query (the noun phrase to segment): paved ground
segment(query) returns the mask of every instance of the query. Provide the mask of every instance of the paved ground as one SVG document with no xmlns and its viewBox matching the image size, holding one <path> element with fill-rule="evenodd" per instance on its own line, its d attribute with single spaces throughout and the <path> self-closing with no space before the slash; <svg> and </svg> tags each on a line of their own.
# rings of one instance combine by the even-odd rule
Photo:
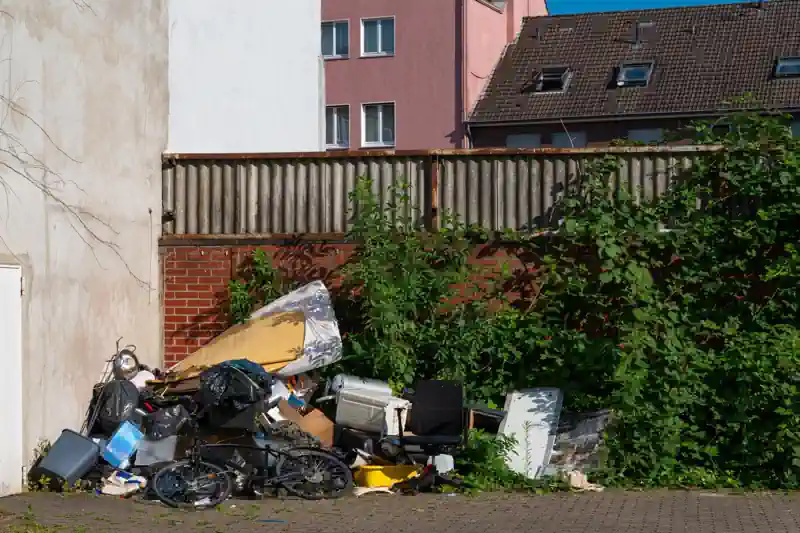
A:
<svg viewBox="0 0 800 533">
<path fill-rule="evenodd" d="M 294 500 L 235 501 L 226 503 L 221 509 L 193 512 L 171 510 L 157 503 L 87 495 L 29 494 L 0 500 L 0 531 L 7 533 L 161 533 L 223 533 L 244 531 L 295 532 L 423 533 L 427 531 L 469 533 L 532 531 L 540 533 L 765 533 L 800 532 L 800 495 L 764 494 L 729 495 L 695 492 L 610 492 L 598 494 L 560 494 L 540 496 L 488 495 L 475 497 L 438 495 L 396 496 L 374 494 L 335 501 L 313 502 Z"/>
</svg>

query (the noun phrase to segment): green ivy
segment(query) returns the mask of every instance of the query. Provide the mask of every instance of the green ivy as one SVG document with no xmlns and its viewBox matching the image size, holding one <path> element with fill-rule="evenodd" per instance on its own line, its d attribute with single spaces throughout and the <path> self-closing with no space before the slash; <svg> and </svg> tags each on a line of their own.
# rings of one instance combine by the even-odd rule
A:
<svg viewBox="0 0 800 533">
<path fill-rule="evenodd" d="M 229 290 L 230 294 L 229 307 L 230 319 L 233 324 L 243 323 L 247 320 L 252 312 L 267 303 L 276 299 L 297 287 L 297 283 L 287 279 L 273 264 L 273 258 L 261 249 L 255 251 L 249 259 L 243 266 L 240 278 L 229 281 Z"/>
<path fill-rule="evenodd" d="M 531 283 L 537 288 L 524 301 L 510 302 L 501 297 L 505 284 L 524 274 L 506 267 L 501 275 L 487 274 L 469 260 L 477 244 L 487 237 L 444 216 L 442 231 L 424 232 L 407 185 L 391 190 L 387 205 L 377 202 L 370 181 L 360 180 L 352 199 L 357 207 L 348 239 L 358 247 L 342 273 L 343 286 L 335 301 L 345 344 L 345 357 L 335 370 L 389 380 L 397 390 L 424 378 L 463 379 L 470 399 L 500 406 L 508 390 L 552 385 L 565 391 L 565 408 L 578 411 L 610 406 L 615 416 L 606 439 L 606 463 L 597 476 L 608 485 L 641 486 L 797 488 L 800 483 L 800 405 L 796 402 L 800 356 L 798 303 L 800 299 L 800 144 L 790 134 L 785 117 L 735 113 L 725 118 L 727 132 L 708 122 L 691 125 L 696 143 L 722 145 L 704 155 L 657 200 L 649 202 L 615 181 L 617 159 L 608 157 L 585 166 L 558 207 L 561 223 L 548 236 L 506 232 L 502 245 L 538 268 Z M 262 254 L 260 281 L 238 281 L 231 285 L 233 317 L 246 317 L 255 304 L 276 295 L 282 281 Z M 470 474 L 487 486 L 506 476 L 492 467 L 499 455 L 483 453 L 488 458 Z"/>
</svg>

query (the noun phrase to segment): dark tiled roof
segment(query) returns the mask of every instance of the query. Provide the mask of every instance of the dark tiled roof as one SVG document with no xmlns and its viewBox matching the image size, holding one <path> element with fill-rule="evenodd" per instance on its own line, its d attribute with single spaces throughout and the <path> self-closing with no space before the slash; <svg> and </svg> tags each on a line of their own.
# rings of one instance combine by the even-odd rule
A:
<svg viewBox="0 0 800 533">
<path fill-rule="evenodd" d="M 474 109 L 470 122 L 541 121 L 619 116 L 705 113 L 730 109 L 724 103 L 750 92 L 756 102 L 771 109 L 800 109 L 800 78 L 773 79 L 772 74 L 777 57 L 800 56 L 800 0 L 769 0 L 759 7 L 758 3 L 737 4 L 526 18 L 518 40 L 502 57 L 484 94 Z M 614 71 L 622 62 L 654 61 L 651 83 L 645 88 L 616 88 Z M 574 75 L 564 93 L 536 93 L 531 90 L 536 74 L 546 66 L 569 66 Z M 643 22 L 653 25 L 640 24 L 640 46 L 635 46 L 636 25 Z"/>
</svg>

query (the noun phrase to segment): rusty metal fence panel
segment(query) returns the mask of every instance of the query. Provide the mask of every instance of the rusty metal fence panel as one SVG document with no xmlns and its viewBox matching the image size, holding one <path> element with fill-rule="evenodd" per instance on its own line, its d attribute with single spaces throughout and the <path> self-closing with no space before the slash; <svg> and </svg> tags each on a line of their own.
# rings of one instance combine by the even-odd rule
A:
<svg viewBox="0 0 800 533">
<path fill-rule="evenodd" d="M 553 224 L 554 207 L 570 187 L 577 183 L 587 163 L 610 155 L 618 160 L 618 169 L 613 179 L 626 186 L 638 200 L 651 200 L 663 193 L 674 180 L 708 152 L 719 148 L 704 146 L 677 146 L 673 147 L 620 147 L 601 149 L 548 150 L 441 150 L 406 152 L 360 152 L 264 155 L 165 155 L 163 177 L 163 235 L 341 234 L 348 230 L 353 207 L 350 196 L 359 177 L 371 178 L 373 191 L 384 206 L 390 201 L 389 188 L 404 183 L 409 183 L 412 209 L 428 227 L 437 227 L 446 213 L 468 224 L 478 224 L 491 231 L 539 228 Z"/>
</svg>

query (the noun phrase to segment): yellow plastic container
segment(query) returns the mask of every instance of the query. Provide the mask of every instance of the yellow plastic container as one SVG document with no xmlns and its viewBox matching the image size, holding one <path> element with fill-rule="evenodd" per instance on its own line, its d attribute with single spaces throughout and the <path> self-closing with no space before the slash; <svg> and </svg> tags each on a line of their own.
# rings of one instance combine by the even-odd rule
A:
<svg viewBox="0 0 800 533">
<path fill-rule="evenodd" d="M 395 484 L 417 476 L 420 467 L 417 465 L 389 465 L 385 466 L 373 465 L 366 465 L 359 468 L 354 477 L 356 482 L 359 486 L 372 488 L 377 487 L 390 487 Z"/>
</svg>

